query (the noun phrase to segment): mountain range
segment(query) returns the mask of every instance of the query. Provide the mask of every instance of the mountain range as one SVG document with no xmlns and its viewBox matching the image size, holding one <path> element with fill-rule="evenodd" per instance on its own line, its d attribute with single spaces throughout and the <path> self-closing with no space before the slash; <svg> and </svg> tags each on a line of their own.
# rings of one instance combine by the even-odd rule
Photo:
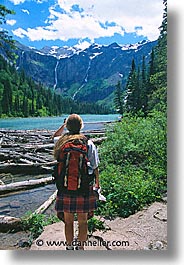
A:
<svg viewBox="0 0 184 265">
<path fill-rule="evenodd" d="M 26 75 L 32 77 L 36 82 L 40 82 L 48 87 L 53 88 L 57 93 L 81 102 L 97 102 L 105 104 L 105 105 L 112 104 L 113 98 L 113 93 L 118 82 L 121 81 L 123 86 L 125 85 L 131 66 L 132 60 L 134 58 L 136 66 L 141 65 L 142 59 L 144 54 L 147 64 L 149 59 L 152 48 L 157 44 L 157 41 L 143 41 L 137 44 L 121 45 L 113 43 L 109 46 L 93 44 L 85 49 L 80 49 L 76 47 L 59 47 L 55 46 L 49 47 L 45 47 L 39 50 L 34 48 L 25 46 L 20 43 L 16 43 L 17 48 L 16 52 L 18 56 L 16 66 L 18 70 L 24 69 Z"/>
</svg>

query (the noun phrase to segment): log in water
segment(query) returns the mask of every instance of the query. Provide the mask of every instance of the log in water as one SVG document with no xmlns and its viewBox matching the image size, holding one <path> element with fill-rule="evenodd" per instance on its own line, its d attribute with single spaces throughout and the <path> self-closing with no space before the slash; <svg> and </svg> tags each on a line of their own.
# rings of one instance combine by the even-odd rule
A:
<svg viewBox="0 0 184 265">
<path fill-rule="evenodd" d="M 22 190 L 33 188 L 44 185 L 48 184 L 53 183 L 53 178 L 52 176 L 50 177 L 44 178 L 32 180 L 25 181 L 12 183 L 11 184 L 3 185 L 0 186 L 0 195 L 8 193 L 17 191 Z"/>
</svg>

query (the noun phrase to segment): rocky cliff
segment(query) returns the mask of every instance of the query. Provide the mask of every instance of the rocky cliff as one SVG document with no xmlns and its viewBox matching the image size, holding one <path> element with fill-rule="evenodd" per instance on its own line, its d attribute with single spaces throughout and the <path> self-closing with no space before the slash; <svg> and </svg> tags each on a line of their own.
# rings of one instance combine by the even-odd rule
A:
<svg viewBox="0 0 184 265">
<path fill-rule="evenodd" d="M 91 102 L 95 102 L 103 100 L 108 101 L 112 99 L 112 94 L 118 81 L 121 81 L 124 86 L 131 66 L 132 59 L 134 58 L 136 65 L 140 65 L 144 54 L 147 63 L 148 63 L 151 50 L 156 45 L 156 41 L 152 42 L 144 41 L 135 45 L 127 45 L 121 46 L 116 43 L 106 46 L 94 44 L 84 50 L 80 50 L 73 47 L 45 47 L 41 50 L 37 50 L 17 43 L 18 48 L 17 51 L 18 56 L 17 63 L 17 69 L 24 69 L 25 73 L 30 76 L 36 81 L 44 84 L 49 87 L 51 87 L 64 96 L 69 96 L 75 100 Z"/>
</svg>

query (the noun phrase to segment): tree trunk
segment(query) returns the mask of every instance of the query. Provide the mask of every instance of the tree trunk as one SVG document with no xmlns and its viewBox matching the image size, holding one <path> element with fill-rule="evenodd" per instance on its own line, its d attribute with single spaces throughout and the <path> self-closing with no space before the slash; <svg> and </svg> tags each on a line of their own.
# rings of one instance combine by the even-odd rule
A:
<svg viewBox="0 0 184 265">
<path fill-rule="evenodd" d="M 11 164 L 7 163 L 0 164 L 0 173 L 4 173 L 21 174 L 21 173 L 28 174 L 41 174 L 52 173 L 52 165 L 53 167 L 56 163 L 56 161 L 51 161 L 53 162 L 41 163 L 26 163 L 22 164 L 10 163 Z M 25 163 L 25 160 L 24 161 Z"/>
<path fill-rule="evenodd" d="M 0 186 L 0 195 L 21 190 L 29 189 L 44 185 L 48 184 L 53 183 L 53 177 L 51 176 L 52 177 L 42 178 L 34 180 L 23 181 Z"/>
</svg>

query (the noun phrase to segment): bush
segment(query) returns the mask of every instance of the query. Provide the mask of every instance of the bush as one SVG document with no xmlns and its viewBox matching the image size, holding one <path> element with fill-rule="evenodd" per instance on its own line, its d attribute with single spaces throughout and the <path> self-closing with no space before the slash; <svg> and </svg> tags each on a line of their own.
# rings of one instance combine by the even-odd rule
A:
<svg viewBox="0 0 184 265">
<path fill-rule="evenodd" d="M 101 172 L 100 177 L 104 195 L 107 197 L 107 201 L 105 205 L 100 205 L 98 212 L 99 213 L 109 217 L 118 215 L 123 217 L 127 217 L 143 207 L 143 206 L 160 199 L 162 195 L 166 190 L 166 184 L 167 180 L 166 175 L 167 170 L 166 143 L 166 119 L 162 113 L 154 112 L 148 118 L 138 117 L 124 117 L 122 122 L 115 125 L 112 133 L 112 127 L 107 133 L 107 140 L 101 145 L 100 152 L 100 157 L 101 163 L 100 168 Z"/>
<path fill-rule="evenodd" d="M 46 226 L 55 222 L 58 222 L 59 220 L 57 217 L 53 216 L 51 216 L 49 217 L 43 214 L 32 214 L 29 212 L 28 212 L 25 217 L 22 218 L 22 223 L 21 221 L 22 227 L 22 229 L 25 231 L 29 231 L 30 233 L 29 240 L 29 244 L 31 245 L 33 240 L 39 237 L 39 236 L 42 232 L 44 228 L 44 226 Z"/>
<path fill-rule="evenodd" d="M 109 165 L 101 174 L 101 184 L 103 188 L 103 194 L 106 196 L 107 200 L 105 204 L 100 204 L 99 206 L 98 213 L 106 217 L 114 217 L 116 216 L 127 217 L 132 214 L 139 210 L 144 206 L 161 198 L 160 187 L 163 183 L 155 180 L 150 176 L 146 176 L 144 171 L 136 169 L 131 169 L 133 168 L 127 166 L 127 173 L 123 174 L 119 168 L 113 165 Z"/>
<path fill-rule="evenodd" d="M 88 220 L 88 230 L 90 234 L 91 234 L 97 230 L 105 230 L 104 221 L 100 220 L 95 217 L 92 217 L 92 218 Z"/>
</svg>

